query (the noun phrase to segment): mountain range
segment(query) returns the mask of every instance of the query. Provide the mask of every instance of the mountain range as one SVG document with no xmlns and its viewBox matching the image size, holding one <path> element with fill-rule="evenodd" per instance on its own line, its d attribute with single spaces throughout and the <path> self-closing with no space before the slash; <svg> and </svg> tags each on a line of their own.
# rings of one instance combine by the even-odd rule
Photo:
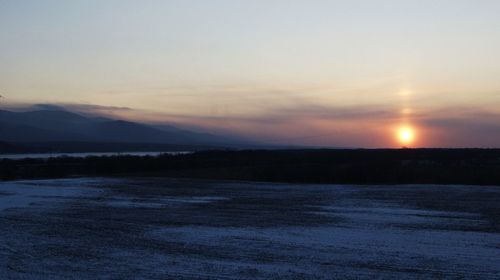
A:
<svg viewBox="0 0 500 280">
<path fill-rule="evenodd" d="M 86 143 L 103 143 L 136 144 L 142 143 L 178 145 L 196 145 L 225 147 L 249 144 L 241 139 L 196 132 L 167 125 L 156 126 L 140 123 L 101 117 L 91 117 L 64 110 L 40 110 L 25 112 L 17 112 L 0 110 L 0 142 L 24 145 L 28 143 L 52 143 L 56 142 L 63 143 L 75 142 Z"/>
</svg>

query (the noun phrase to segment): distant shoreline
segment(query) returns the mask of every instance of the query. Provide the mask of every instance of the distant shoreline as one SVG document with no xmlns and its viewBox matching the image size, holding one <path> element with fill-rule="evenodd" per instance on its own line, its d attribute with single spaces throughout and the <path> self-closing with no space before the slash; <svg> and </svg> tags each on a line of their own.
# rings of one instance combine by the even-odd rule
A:
<svg viewBox="0 0 500 280">
<path fill-rule="evenodd" d="M 45 159 L 63 157 L 77 158 L 94 157 L 102 157 L 125 156 L 159 156 L 163 154 L 178 155 L 192 153 L 192 151 L 171 151 L 155 152 L 157 151 L 149 152 L 141 152 L 127 151 L 125 152 L 88 152 L 80 153 L 82 152 L 68 153 L 49 153 L 51 152 L 43 153 L 29 153 L 7 154 L 0 154 L 0 159 L 12 159 L 16 160 L 29 159 Z"/>
</svg>

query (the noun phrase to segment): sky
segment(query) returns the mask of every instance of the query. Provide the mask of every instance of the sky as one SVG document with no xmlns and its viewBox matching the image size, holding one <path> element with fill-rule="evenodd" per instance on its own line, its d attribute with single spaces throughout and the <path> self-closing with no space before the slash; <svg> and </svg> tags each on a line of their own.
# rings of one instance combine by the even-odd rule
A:
<svg viewBox="0 0 500 280">
<path fill-rule="evenodd" d="M 337 147 L 500 147 L 500 1 L 470 0 L 409 1 L 403 0 L 329 1 L 311 0 L 174 0 L 0 0 L 0 92 L 4 97 L 1 104 L 7 107 L 28 107 L 33 104 L 55 104 L 75 110 L 152 123 L 168 123 L 202 131 L 236 134 L 264 142 Z"/>
</svg>

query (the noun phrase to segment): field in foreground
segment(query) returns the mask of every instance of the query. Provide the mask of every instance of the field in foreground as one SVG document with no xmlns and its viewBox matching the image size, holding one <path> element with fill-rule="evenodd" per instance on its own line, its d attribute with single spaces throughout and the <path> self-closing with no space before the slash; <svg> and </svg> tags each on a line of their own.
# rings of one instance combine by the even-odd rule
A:
<svg viewBox="0 0 500 280">
<path fill-rule="evenodd" d="M 394 186 L 316 185 L 253 183 L 153 178 L 108 179 L 73 179 L 0 182 L 0 278 L 43 279 L 91 278 L 104 277 L 118 279 L 133 277 L 139 279 L 337 279 L 407 278 L 500 279 L 500 187 L 447 185 L 398 185 Z"/>
</svg>

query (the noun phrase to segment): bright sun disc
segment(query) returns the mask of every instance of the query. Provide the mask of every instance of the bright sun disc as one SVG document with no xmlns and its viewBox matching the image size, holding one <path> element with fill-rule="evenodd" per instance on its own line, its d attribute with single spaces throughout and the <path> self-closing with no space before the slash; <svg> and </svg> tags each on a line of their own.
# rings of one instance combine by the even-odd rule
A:
<svg viewBox="0 0 500 280">
<path fill-rule="evenodd" d="M 407 144 L 411 143 L 414 139 L 415 136 L 414 133 L 413 129 L 409 127 L 402 127 L 398 130 L 397 135 L 399 140 L 401 144 Z"/>
</svg>

